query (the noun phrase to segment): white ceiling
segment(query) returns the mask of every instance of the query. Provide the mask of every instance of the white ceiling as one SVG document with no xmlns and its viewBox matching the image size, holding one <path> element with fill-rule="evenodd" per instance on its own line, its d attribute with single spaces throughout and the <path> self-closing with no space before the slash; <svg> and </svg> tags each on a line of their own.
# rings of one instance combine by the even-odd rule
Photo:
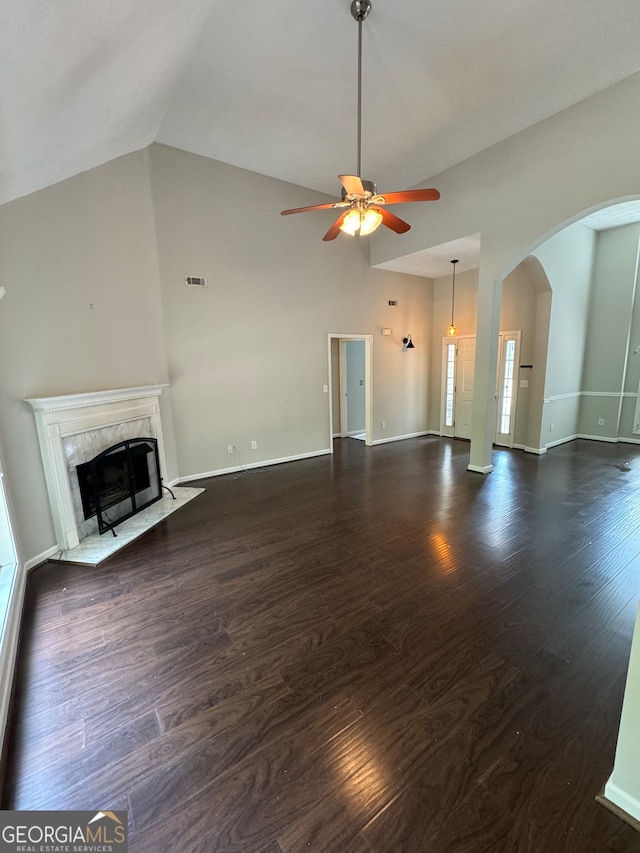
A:
<svg viewBox="0 0 640 853">
<path fill-rule="evenodd" d="M 317 199 L 315 191 L 338 195 L 337 174 L 356 171 L 356 62 L 357 26 L 349 13 L 350 0 L 267 0 L 252 4 L 227 0 L 5 0 L 0 5 L 0 204 L 19 197 L 157 141 L 309 188 L 309 204 Z M 402 0 L 372 0 L 373 10 L 363 26 L 363 177 L 377 181 L 379 192 L 409 188 L 497 142 L 640 70 L 640 3 L 636 0 L 536 0 Z M 394 260 L 389 269 L 435 278 L 450 275 L 452 257 L 459 258 L 458 272 L 478 266 L 479 234 Z"/>
<path fill-rule="evenodd" d="M 334 195 L 339 192 L 337 174 L 355 171 L 356 53 L 357 26 L 349 13 L 350 0 L 268 0 L 251 4 L 230 0 L 4 0 L 0 5 L 0 204 L 157 141 Z M 483 0 L 373 0 L 373 11 L 364 25 L 363 176 L 377 181 L 379 191 L 409 188 L 481 150 L 640 70 L 640 2 L 633 0 Z"/>
<path fill-rule="evenodd" d="M 456 274 L 479 267 L 481 240 L 481 234 L 475 234 L 469 236 L 416 252 L 379 264 L 377 268 L 408 274 L 427 277 L 432 279 L 452 276 L 452 259 L 457 259 Z"/>
</svg>

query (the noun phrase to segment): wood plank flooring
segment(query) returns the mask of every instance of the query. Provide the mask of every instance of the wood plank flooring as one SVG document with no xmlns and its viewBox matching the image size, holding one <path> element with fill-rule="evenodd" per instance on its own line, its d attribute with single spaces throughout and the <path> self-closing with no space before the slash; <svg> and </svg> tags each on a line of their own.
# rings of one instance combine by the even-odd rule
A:
<svg viewBox="0 0 640 853">
<path fill-rule="evenodd" d="M 543 458 L 505 449 L 494 452 L 495 471 L 487 477 L 466 472 L 468 444 L 430 437 L 369 448 L 359 441 L 337 440 L 334 455 L 201 482 L 206 492 L 97 569 L 47 563 L 30 575 L 2 807 L 25 809 L 128 809 L 133 853 L 296 853 L 307 850 L 334 853 L 627 853 L 640 850 L 640 834 L 594 801 L 611 771 L 640 581 L 640 448 L 578 441 L 553 449 Z"/>
</svg>

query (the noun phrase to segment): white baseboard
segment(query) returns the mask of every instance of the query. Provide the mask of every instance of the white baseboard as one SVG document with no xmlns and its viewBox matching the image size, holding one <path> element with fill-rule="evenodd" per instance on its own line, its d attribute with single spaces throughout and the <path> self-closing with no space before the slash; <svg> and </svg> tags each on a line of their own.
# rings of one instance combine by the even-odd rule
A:
<svg viewBox="0 0 640 853">
<path fill-rule="evenodd" d="M 640 800 L 619 787 L 615 782 L 611 782 L 611 777 L 605 785 L 604 795 L 608 801 L 624 812 L 636 821 L 640 821 Z"/>
<path fill-rule="evenodd" d="M 547 453 L 547 447 L 540 447 L 536 448 L 524 445 L 520 447 L 524 452 L 537 455 L 543 455 Z"/>
<path fill-rule="evenodd" d="M 279 458 L 241 465 L 237 465 L 222 469 L 184 476 L 179 479 L 178 483 L 185 483 L 207 478 L 221 476 L 227 474 L 279 464 L 332 454 L 332 448 L 328 448 L 320 450 L 292 456 Z"/>
<path fill-rule="evenodd" d="M 470 464 L 466 467 L 468 471 L 474 472 L 482 474 L 487 474 L 493 472 L 493 465 L 483 466 L 478 466 Z"/>
<path fill-rule="evenodd" d="M 60 552 L 61 549 L 56 545 L 47 549 L 37 556 L 31 558 L 24 563 L 24 567 L 27 572 L 47 561 L 52 556 Z"/>
<path fill-rule="evenodd" d="M 427 431 L 422 431 L 408 434 L 389 437 L 387 438 L 377 439 L 372 442 L 372 445 L 376 445 L 394 442 L 404 440 L 425 436 L 429 434 Z"/>
<path fill-rule="evenodd" d="M 617 443 L 640 444 L 640 439 L 636 439 L 628 437 L 607 437 L 583 434 L 579 434 L 578 438 L 589 440 L 600 441 L 610 443 Z"/>
<path fill-rule="evenodd" d="M 567 436 L 551 442 L 546 443 L 545 448 L 547 449 L 561 445 L 575 440 L 581 437 L 578 433 L 573 435 Z"/>
<path fill-rule="evenodd" d="M 620 439 L 616 437 L 607 437 L 599 435 L 578 434 L 575 438 L 598 441 L 606 443 L 619 443 Z"/>
</svg>

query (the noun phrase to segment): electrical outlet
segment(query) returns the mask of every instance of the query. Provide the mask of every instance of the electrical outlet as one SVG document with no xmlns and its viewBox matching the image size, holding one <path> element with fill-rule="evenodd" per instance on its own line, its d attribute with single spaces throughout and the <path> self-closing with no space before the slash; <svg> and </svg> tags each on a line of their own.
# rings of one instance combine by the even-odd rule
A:
<svg viewBox="0 0 640 853">
<path fill-rule="evenodd" d="M 604 418 L 599 418 L 598 421 L 598 426 L 604 426 L 605 422 Z"/>
<path fill-rule="evenodd" d="M 257 441 L 253 440 L 251 442 L 251 448 L 252 450 L 256 450 L 257 448 Z"/>
<path fill-rule="evenodd" d="M 386 429 L 386 421 L 382 420 L 384 421 L 381 421 L 381 429 Z"/>
<path fill-rule="evenodd" d="M 234 451 L 234 446 L 232 445 L 228 445 L 227 448 L 227 453 L 230 455 L 232 455 Z"/>
<path fill-rule="evenodd" d="M 527 388 L 528 386 L 528 380 L 526 379 L 521 379 L 520 382 L 520 387 L 523 388 Z"/>
<path fill-rule="evenodd" d="M 549 423 L 549 431 L 552 432 L 553 432 L 554 426 L 552 422 L 550 425 Z"/>
</svg>

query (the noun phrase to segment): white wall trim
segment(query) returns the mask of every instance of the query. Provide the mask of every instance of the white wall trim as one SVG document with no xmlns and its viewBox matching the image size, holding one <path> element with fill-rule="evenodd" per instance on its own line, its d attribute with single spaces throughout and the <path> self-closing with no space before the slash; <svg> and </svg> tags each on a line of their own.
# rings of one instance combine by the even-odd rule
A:
<svg viewBox="0 0 640 853">
<path fill-rule="evenodd" d="M 426 436 L 426 435 L 435 434 L 428 431 L 422 431 L 413 433 L 373 440 L 372 444 L 375 445 L 384 444 L 408 439 Z"/>
<path fill-rule="evenodd" d="M 604 436 L 600 436 L 585 434 L 578 434 L 577 438 L 589 440 L 593 440 L 602 442 L 607 443 L 619 443 L 619 438 L 615 437 Z"/>
<path fill-rule="evenodd" d="M 326 455 L 330 455 L 332 451 L 331 447 L 320 450 L 291 456 L 234 466 L 207 472 L 183 476 L 179 478 L 179 483 L 185 483 L 207 478 L 220 476 L 232 473 L 237 473 L 246 470 L 259 468 Z"/>
<path fill-rule="evenodd" d="M 547 403 L 569 399 L 573 399 L 578 398 L 582 396 L 582 392 L 578 391 L 577 392 L 573 392 L 545 397 L 543 401 L 545 404 Z"/>
<path fill-rule="evenodd" d="M 544 403 L 553 402 L 568 399 L 572 399 L 582 397 L 611 398 L 618 399 L 622 397 L 637 398 L 638 392 L 622 392 L 600 391 L 579 391 L 565 394 L 554 395 L 544 398 Z"/>
<path fill-rule="evenodd" d="M 619 787 L 616 783 L 611 781 L 612 776 L 605 785 L 604 792 L 604 796 L 607 800 L 627 814 L 636 821 L 640 821 L 640 801 Z"/>
<path fill-rule="evenodd" d="M 546 443 L 545 447 L 548 449 L 557 446 L 573 441 L 581 437 L 579 434 L 572 434 L 574 435 L 567 436 L 554 441 Z"/>
<path fill-rule="evenodd" d="M 624 397 L 637 398 L 638 395 L 637 392 L 611 392 L 589 391 L 583 391 L 581 396 L 590 397 L 606 397 L 617 398 Z"/>
<path fill-rule="evenodd" d="M 483 474 L 487 474 L 493 472 L 493 465 L 482 466 L 478 466 L 470 464 L 467 466 L 467 470 L 473 472 Z"/>
<path fill-rule="evenodd" d="M 47 561 L 51 557 L 60 552 L 61 549 L 56 545 L 55 545 L 26 561 L 24 565 L 25 571 L 28 572 Z"/>
<path fill-rule="evenodd" d="M 523 446 L 524 452 L 537 455 L 545 455 L 547 452 L 547 447 L 540 447 L 536 448 L 527 446 Z"/>
<path fill-rule="evenodd" d="M 583 439 L 613 443 L 617 443 L 640 444 L 640 439 L 636 439 L 629 437 L 622 436 L 614 437 L 609 437 L 595 436 L 584 434 L 580 434 L 576 437 Z"/>
</svg>

